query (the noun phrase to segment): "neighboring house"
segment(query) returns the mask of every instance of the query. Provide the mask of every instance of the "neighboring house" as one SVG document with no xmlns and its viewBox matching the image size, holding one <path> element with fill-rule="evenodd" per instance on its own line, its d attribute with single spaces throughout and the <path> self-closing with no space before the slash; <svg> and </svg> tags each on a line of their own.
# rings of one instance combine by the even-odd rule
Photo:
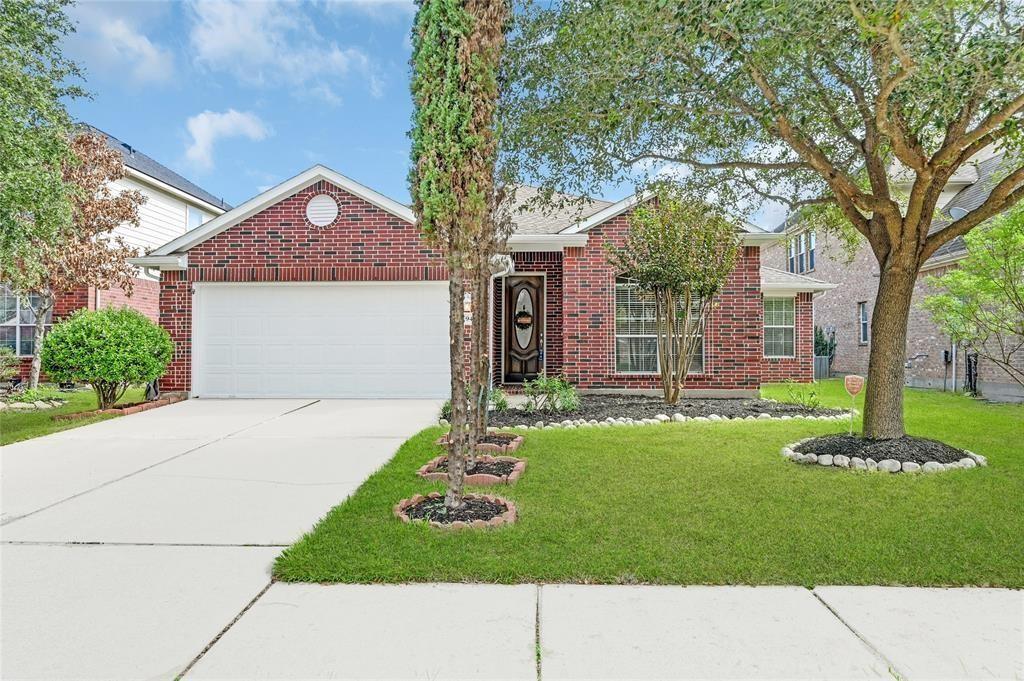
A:
<svg viewBox="0 0 1024 681">
<path fill-rule="evenodd" d="M 764 263 L 796 273 L 807 274 L 837 284 L 836 288 L 815 299 L 815 322 L 826 334 L 834 332 L 837 343 L 832 371 L 839 374 L 867 374 L 871 320 L 879 279 L 879 265 L 865 240 L 851 254 L 834 235 L 818 234 L 802 225 L 798 218 L 789 220 L 775 230 L 788 238 L 764 250 Z M 922 300 L 932 292 L 926 281 L 927 277 L 940 275 L 957 265 L 967 254 L 963 238 L 956 238 L 940 248 L 924 265 L 916 285 L 910 312 L 906 350 L 906 382 L 908 386 L 962 391 L 967 379 L 967 350 L 952 343 L 921 306 Z M 948 224 L 950 220 L 982 204 L 1001 175 L 1005 154 L 986 151 L 958 170 L 947 185 L 939 199 L 940 214 L 933 223 L 932 231 Z M 1024 391 L 997 367 L 980 359 L 977 364 L 977 386 L 980 393 L 991 399 L 1024 400 Z M 1024 353 L 1017 360 L 1024 366 Z"/>
<path fill-rule="evenodd" d="M 115 230 L 115 234 L 124 238 L 126 243 L 139 249 L 140 254 L 201 225 L 231 207 L 221 200 L 127 144 L 91 126 L 83 126 L 87 131 L 104 136 L 110 147 L 121 152 L 128 176 L 114 183 L 117 188 L 139 190 L 147 198 L 140 210 L 139 226 L 125 225 Z M 134 281 L 133 295 L 129 297 L 120 289 L 100 290 L 85 287 L 57 297 L 51 317 L 57 321 L 80 308 L 96 309 L 108 306 L 131 306 L 155 320 L 159 319 L 159 283 L 156 277 L 141 271 Z M 28 376 L 34 344 L 33 334 L 34 315 L 7 287 L 0 284 L 0 345 L 9 347 L 22 356 L 21 375 Z"/>
<path fill-rule="evenodd" d="M 171 333 L 177 351 L 161 384 L 164 391 L 185 391 L 199 397 L 441 397 L 449 392 L 447 273 L 442 256 L 423 242 L 411 209 L 320 165 L 314 167 L 137 259 L 136 264 L 161 270 L 161 324 Z M 652 305 L 608 264 L 604 243 L 623 243 L 630 213 L 641 196 L 613 203 L 595 201 L 581 210 L 515 212 L 516 228 L 508 243 L 515 270 L 494 282 L 492 359 L 495 383 L 512 388 L 542 373 L 564 375 L 580 388 L 593 390 L 656 389 L 658 384 Z M 761 267 L 760 249 L 780 237 L 751 227 L 742 234 L 743 250 L 703 333 L 703 353 L 687 386 L 696 392 L 723 395 L 754 395 L 763 381 L 811 381 L 813 369 L 812 295 L 831 287 L 816 279 Z M 516 199 L 521 203 L 534 190 L 523 188 Z"/>
</svg>

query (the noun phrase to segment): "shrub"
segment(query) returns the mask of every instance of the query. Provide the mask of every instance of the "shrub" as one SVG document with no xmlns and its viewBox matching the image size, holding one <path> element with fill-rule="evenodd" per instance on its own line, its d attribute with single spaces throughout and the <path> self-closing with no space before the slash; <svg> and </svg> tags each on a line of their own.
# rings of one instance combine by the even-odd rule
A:
<svg viewBox="0 0 1024 681">
<path fill-rule="evenodd" d="M 502 390 L 498 389 L 491 390 L 490 403 L 491 406 L 496 412 L 503 413 L 509 410 L 509 404 L 507 396 Z M 442 404 L 440 415 L 440 419 L 450 420 L 451 416 L 451 402 L 449 398 Z M 469 390 L 467 386 L 467 397 Z"/>
<path fill-rule="evenodd" d="M 90 384 L 96 392 L 100 409 L 112 407 L 132 383 L 151 383 L 163 374 L 174 350 L 169 334 L 140 313 L 129 308 L 116 309 L 108 308 L 99 311 L 80 310 L 51 329 L 42 353 L 42 365 L 45 372 L 53 379 L 60 382 L 80 382 Z"/>
<path fill-rule="evenodd" d="M 817 387 L 812 384 L 806 386 L 787 378 L 784 382 L 788 395 L 790 401 L 809 409 L 818 409 L 821 405 L 821 401 L 819 396 Z"/>
<path fill-rule="evenodd" d="M 28 389 L 5 396 L 5 401 L 12 402 L 22 402 L 29 403 L 37 401 L 61 400 L 65 400 L 66 396 L 57 389 L 53 387 L 42 386 L 35 389 Z"/>
<path fill-rule="evenodd" d="M 527 413 L 540 412 L 551 413 L 576 411 L 580 405 L 579 395 L 574 386 L 563 377 L 549 377 L 542 375 L 537 378 L 524 384 L 524 393 L 527 399 L 524 409 Z"/>
<path fill-rule="evenodd" d="M 18 375 L 20 361 L 15 352 L 9 347 L 3 345 L 0 349 L 0 381 L 8 381 Z"/>
</svg>

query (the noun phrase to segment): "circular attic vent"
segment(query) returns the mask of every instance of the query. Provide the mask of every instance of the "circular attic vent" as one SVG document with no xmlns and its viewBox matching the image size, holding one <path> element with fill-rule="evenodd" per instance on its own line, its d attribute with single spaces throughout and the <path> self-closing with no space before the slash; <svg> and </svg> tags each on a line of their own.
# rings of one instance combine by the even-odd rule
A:
<svg viewBox="0 0 1024 681">
<path fill-rule="evenodd" d="M 332 196 L 325 194 L 320 194 L 313 197 L 308 203 L 306 207 L 306 218 L 313 225 L 319 227 L 325 227 L 330 225 L 337 219 L 339 212 L 338 204 Z"/>
</svg>

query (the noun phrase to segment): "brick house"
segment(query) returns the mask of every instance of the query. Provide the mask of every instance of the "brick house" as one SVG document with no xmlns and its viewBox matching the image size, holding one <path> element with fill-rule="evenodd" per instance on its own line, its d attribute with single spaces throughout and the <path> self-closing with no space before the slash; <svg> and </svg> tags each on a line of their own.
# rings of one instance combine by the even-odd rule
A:
<svg viewBox="0 0 1024 681">
<path fill-rule="evenodd" d="M 124 225 L 115 230 L 116 234 L 143 253 L 225 212 L 230 207 L 221 200 L 127 144 L 110 135 L 90 126 L 82 126 L 86 131 L 105 137 L 109 146 L 121 153 L 128 176 L 115 182 L 114 188 L 138 190 L 147 198 L 140 208 L 139 226 Z M 155 321 L 159 318 L 159 278 L 139 270 L 131 297 L 119 288 L 103 290 L 85 287 L 56 296 L 49 321 L 58 321 L 79 309 L 128 306 L 137 309 Z M 9 347 L 21 356 L 19 373 L 24 380 L 29 374 L 34 345 L 33 331 L 34 317 L 30 307 L 22 303 L 7 287 L 0 283 L 0 345 Z"/>
<path fill-rule="evenodd" d="M 160 270 L 160 319 L 177 346 L 161 389 L 212 397 L 318 396 L 323 397 L 442 397 L 448 390 L 448 292 L 443 257 L 423 242 L 410 209 L 326 167 L 316 166 L 135 260 L 139 265 Z M 657 389 L 658 381 L 652 304 L 610 267 L 604 251 L 604 242 L 621 243 L 628 229 L 629 212 L 646 197 L 633 196 L 616 203 L 593 201 L 581 209 L 514 212 L 515 231 L 507 242 L 514 268 L 495 279 L 492 295 L 492 363 L 495 383 L 512 389 L 538 374 L 561 374 L 586 390 Z M 710 395 L 754 395 L 763 381 L 812 380 L 812 297 L 831 286 L 812 278 L 761 266 L 761 248 L 780 237 L 751 226 L 742 233 L 742 254 L 704 329 L 702 356 L 696 361 L 689 387 Z M 516 200 L 528 199 L 533 189 L 521 188 Z"/>
<path fill-rule="evenodd" d="M 879 266 L 866 240 L 850 253 L 835 235 L 815 233 L 792 218 L 775 229 L 786 238 L 764 250 L 764 261 L 768 265 L 794 273 L 810 275 L 837 284 L 835 289 L 814 299 L 815 323 L 827 333 L 834 333 L 837 344 L 832 370 L 838 375 L 853 374 L 866 375 L 870 346 L 870 325 L 879 279 Z M 957 238 L 944 245 L 923 266 L 915 287 L 909 320 L 906 350 L 906 384 L 913 387 L 953 390 L 962 390 L 966 379 L 966 350 L 952 343 L 920 305 L 931 292 L 926 278 L 940 275 L 957 265 L 968 254 L 963 239 Z M 941 228 L 962 211 L 971 211 L 986 200 L 1003 163 L 1004 155 L 987 150 L 957 171 L 944 189 L 939 201 L 942 207 L 932 229 Z M 977 368 L 978 391 L 989 399 L 1024 401 L 1024 391 L 997 367 L 980 358 Z M 1017 361 L 1024 367 L 1024 354 L 1018 352 Z"/>
</svg>

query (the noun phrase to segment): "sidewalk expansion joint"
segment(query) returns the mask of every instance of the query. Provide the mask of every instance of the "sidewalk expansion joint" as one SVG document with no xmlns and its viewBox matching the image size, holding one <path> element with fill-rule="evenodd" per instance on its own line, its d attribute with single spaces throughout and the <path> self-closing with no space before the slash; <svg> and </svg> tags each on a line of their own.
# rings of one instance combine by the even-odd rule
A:
<svg viewBox="0 0 1024 681">
<path fill-rule="evenodd" d="M 210 445 L 232 437 L 251 428 L 267 423 L 317 403 L 321 400 L 313 400 L 313 401 L 254 424 L 249 425 L 225 435 L 205 442 L 190 449 L 144 467 L 132 472 L 105 482 L 93 487 L 74 494 L 24 514 L 0 520 L 0 526 L 4 526 L 22 519 L 29 517 L 58 505 L 124 480 L 161 465 L 195 452 Z"/>
<path fill-rule="evenodd" d="M 200 660 L 228 631 L 236 623 L 237 623 L 246 612 L 255 605 L 258 600 L 271 588 L 275 582 L 271 579 L 242 609 L 188 664 L 174 680 L 177 681 L 183 678 Z"/>
<path fill-rule="evenodd" d="M 536 681 L 542 681 L 542 659 L 541 636 L 541 604 L 542 584 L 536 584 L 535 638 L 536 672 Z"/>
<path fill-rule="evenodd" d="M 811 593 L 830 613 L 854 635 L 880 660 L 886 665 L 890 673 L 897 679 L 903 679 L 907 677 L 898 669 L 894 663 L 890 660 L 864 636 L 859 632 L 849 623 L 826 601 L 812 587 Z"/>
</svg>

